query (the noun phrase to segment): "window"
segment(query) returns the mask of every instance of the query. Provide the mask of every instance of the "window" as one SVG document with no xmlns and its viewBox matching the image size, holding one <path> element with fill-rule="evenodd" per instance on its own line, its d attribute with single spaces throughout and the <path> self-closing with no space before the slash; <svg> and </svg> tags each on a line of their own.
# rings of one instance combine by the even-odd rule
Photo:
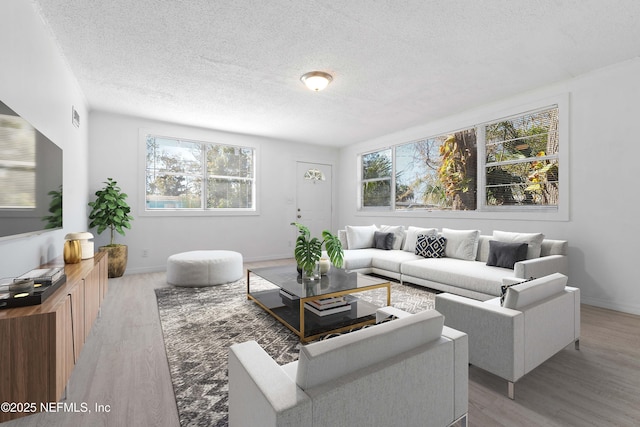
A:
<svg viewBox="0 0 640 427">
<path fill-rule="evenodd" d="M 554 105 L 515 116 L 485 123 L 457 131 L 398 145 L 382 150 L 361 155 L 361 209 L 372 209 L 395 211 L 507 211 L 514 208 L 525 209 L 557 208 L 560 193 L 558 107 Z"/>
<path fill-rule="evenodd" d="M 361 185 L 361 206 L 365 208 L 372 207 L 387 207 L 391 205 L 392 164 L 391 149 L 384 150 L 361 155 L 361 160 L 362 166 Z"/>
<path fill-rule="evenodd" d="M 146 174 L 145 185 L 146 197 L 146 210 L 241 210 L 255 211 L 255 152 L 253 148 L 179 139 L 146 134 Z"/>
<path fill-rule="evenodd" d="M 396 191 L 395 210 L 414 210 L 418 209 L 441 210 L 474 210 L 476 205 L 475 201 L 476 169 L 477 157 L 475 128 L 465 130 L 447 135 L 438 136 L 394 147 L 396 163 L 395 185 Z"/>
<path fill-rule="evenodd" d="M 485 175 L 486 179 L 485 202 L 487 206 L 557 206 L 559 190 L 558 131 L 558 108 L 554 107 L 485 125 Z"/>
</svg>

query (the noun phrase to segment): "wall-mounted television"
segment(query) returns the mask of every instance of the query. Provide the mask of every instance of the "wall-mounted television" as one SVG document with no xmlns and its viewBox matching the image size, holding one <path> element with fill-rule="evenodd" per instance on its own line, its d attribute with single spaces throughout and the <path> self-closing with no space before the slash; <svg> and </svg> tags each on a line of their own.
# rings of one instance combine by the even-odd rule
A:
<svg viewBox="0 0 640 427">
<path fill-rule="evenodd" d="M 62 149 L 50 140 L 0 100 L 0 240 L 62 228 L 62 206 L 63 160 Z"/>
</svg>

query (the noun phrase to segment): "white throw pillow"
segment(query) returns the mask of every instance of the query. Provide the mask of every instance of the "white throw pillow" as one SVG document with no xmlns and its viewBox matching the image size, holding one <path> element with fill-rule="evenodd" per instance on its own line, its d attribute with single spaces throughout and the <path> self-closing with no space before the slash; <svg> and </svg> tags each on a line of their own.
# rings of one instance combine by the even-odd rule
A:
<svg viewBox="0 0 640 427">
<path fill-rule="evenodd" d="M 528 243 L 527 259 L 540 258 L 541 246 L 545 236 L 541 233 L 522 233 L 501 231 L 495 230 L 493 233 L 493 239 L 501 242 L 514 243 Z"/>
<path fill-rule="evenodd" d="M 348 244 L 346 230 L 339 230 L 338 233 L 338 239 L 340 240 L 342 247 L 344 250 L 349 249 L 348 246 Z"/>
<path fill-rule="evenodd" d="M 346 226 L 347 240 L 349 249 L 355 249 L 372 248 L 374 245 L 374 234 L 377 228 L 374 224 L 370 226 Z"/>
<path fill-rule="evenodd" d="M 407 230 L 404 244 L 402 248 L 403 250 L 408 252 L 415 253 L 415 249 L 418 235 L 433 236 L 437 236 L 437 229 L 433 228 L 421 228 L 409 226 Z"/>
<path fill-rule="evenodd" d="M 480 232 L 479 230 L 456 230 L 444 228 L 443 227 L 441 235 L 446 238 L 445 257 L 474 261 L 476 258 Z"/>
<path fill-rule="evenodd" d="M 398 250 L 402 248 L 403 243 L 405 234 L 403 226 L 393 226 L 381 225 L 379 227 L 379 231 L 387 233 L 390 232 L 394 234 L 395 238 L 393 246 L 393 250 Z"/>
</svg>

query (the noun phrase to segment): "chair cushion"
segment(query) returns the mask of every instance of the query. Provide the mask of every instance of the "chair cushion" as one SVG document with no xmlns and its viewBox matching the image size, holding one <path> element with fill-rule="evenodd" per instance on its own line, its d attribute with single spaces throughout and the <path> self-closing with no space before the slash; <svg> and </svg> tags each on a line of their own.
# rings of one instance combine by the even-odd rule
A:
<svg viewBox="0 0 640 427">
<path fill-rule="evenodd" d="M 506 292 L 504 300 L 503 307 L 517 310 L 545 299 L 549 297 L 563 292 L 568 280 L 567 276 L 560 273 L 555 273 L 547 276 L 509 287 Z"/>
<path fill-rule="evenodd" d="M 296 378 L 297 385 L 304 390 L 335 380 L 355 371 L 380 362 L 429 342 L 439 339 L 441 335 L 445 317 L 435 310 L 428 310 L 416 314 L 370 327 L 322 341 L 312 343 L 301 347 Z"/>
</svg>

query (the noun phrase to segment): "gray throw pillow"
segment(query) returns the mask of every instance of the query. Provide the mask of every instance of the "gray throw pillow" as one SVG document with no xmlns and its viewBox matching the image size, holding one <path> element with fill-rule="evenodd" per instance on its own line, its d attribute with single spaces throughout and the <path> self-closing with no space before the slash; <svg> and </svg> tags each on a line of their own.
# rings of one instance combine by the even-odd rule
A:
<svg viewBox="0 0 640 427">
<path fill-rule="evenodd" d="M 526 259 L 527 257 L 528 243 L 520 243 L 502 242 L 494 240 L 489 240 L 489 254 L 486 265 L 513 269 L 515 263 Z"/>
<path fill-rule="evenodd" d="M 395 237 L 394 233 L 388 232 L 390 233 L 385 233 L 377 231 L 374 234 L 374 247 L 378 249 L 389 250 L 393 249 L 393 245 L 394 243 Z"/>
</svg>

